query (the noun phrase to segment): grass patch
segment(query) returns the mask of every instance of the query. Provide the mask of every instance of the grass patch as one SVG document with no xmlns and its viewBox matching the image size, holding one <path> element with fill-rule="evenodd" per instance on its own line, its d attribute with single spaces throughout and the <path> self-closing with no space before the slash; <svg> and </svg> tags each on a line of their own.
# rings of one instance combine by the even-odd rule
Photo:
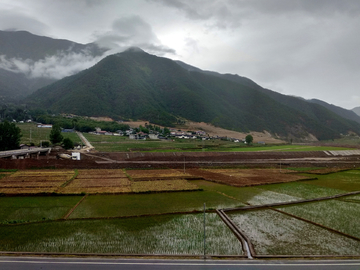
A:
<svg viewBox="0 0 360 270">
<path fill-rule="evenodd" d="M 6 224 L 9 223 L 15 223 L 30 222 L 48 220 L 59 219 L 63 217 L 79 200 L 79 196 L 47 196 L 43 197 L 37 196 L 32 197 L 0 197 L 0 203 L 1 207 L 0 216 L 0 223 Z"/>
<path fill-rule="evenodd" d="M 16 172 L 19 170 L 17 169 L 0 169 L 0 172 Z"/>
<path fill-rule="evenodd" d="M 236 200 L 211 191 L 196 191 L 192 192 L 178 192 L 164 193 L 142 194 L 107 195 L 90 195 L 80 204 L 70 216 L 69 218 L 108 217 L 121 217 L 126 216 L 149 215 L 169 213 L 180 212 L 188 212 L 196 210 L 202 211 L 204 202 L 206 205 L 207 209 L 221 208 L 242 206 L 243 204 Z"/>
<path fill-rule="evenodd" d="M 236 213 L 231 213 L 229 216 L 246 235 L 251 239 L 256 251 L 258 255 L 358 255 L 360 252 L 360 246 L 359 242 L 331 232 L 322 228 L 271 210 L 260 210 L 256 211 L 244 211 Z"/>
<path fill-rule="evenodd" d="M 75 169 L 74 172 L 74 174 L 71 179 L 70 179 L 61 185 L 62 188 L 65 187 L 78 176 L 79 173 L 77 169 Z"/>
<path fill-rule="evenodd" d="M 203 214 L 193 215 L 176 215 L 104 220 L 92 220 L 53 222 L 38 224 L 30 224 L 19 226 L 0 226 L 0 250 L 13 251 L 54 252 L 108 253 L 139 254 L 199 255 L 203 254 Z M 242 255 L 241 244 L 216 214 L 209 212 L 206 216 L 207 246 L 207 254 L 226 255 Z"/>
<path fill-rule="evenodd" d="M 50 141 L 49 137 L 51 130 L 51 128 L 39 128 L 38 129 L 37 124 L 31 123 L 24 123 L 20 124 L 18 123 L 17 125 L 21 130 L 22 135 L 20 143 L 24 144 L 28 144 L 33 143 L 38 146 L 40 145 L 41 140 L 44 141 Z M 63 132 L 61 133 L 64 138 L 69 138 L 75 143 L 81 144 L 81 140 L 75 132 L 73 133 L 67 132 Z"/>
</svg>

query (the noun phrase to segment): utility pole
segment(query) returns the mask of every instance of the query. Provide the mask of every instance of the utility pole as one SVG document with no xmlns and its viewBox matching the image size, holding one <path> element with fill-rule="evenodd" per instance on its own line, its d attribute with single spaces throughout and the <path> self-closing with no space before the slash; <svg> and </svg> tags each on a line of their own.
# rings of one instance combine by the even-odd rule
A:
<svg viewBox="0 0 360 270">
<path fill-rule="evenodd" d="M 184 175 L 186 173 L 185 170 L 185 155 L 184 158 Z"/>
<path fill-rule="evenodd" d="M 206 203 L 204 203 L 204 261 L 206 258 L 206 221 L 205 217 L 206 209 Z"/>
</svg>

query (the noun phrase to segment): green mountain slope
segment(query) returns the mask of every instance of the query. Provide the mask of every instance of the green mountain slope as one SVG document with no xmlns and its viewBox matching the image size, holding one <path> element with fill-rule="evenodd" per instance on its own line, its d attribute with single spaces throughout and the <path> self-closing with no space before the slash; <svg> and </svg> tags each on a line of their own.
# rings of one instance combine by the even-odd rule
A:
<svg viewBox="0 0 360 270">
<path fill-rule="evenodd" d="M 336 137 L 351 130 L 360 134 L 360 125 L 342 118 L 315 103 L 311 115 L 286 105 L 282 104 L 250 85 L 245 85 L 225 78 L 183 68 L 177 63 L 169 59 L 154 56 L 134 48 L 124 52 L 107 57 L 91 68 L 69 77 L 63 79 L 37 91 L 29 97 L 28 101 L 35 106 L 45 107 L 57 112 L 62 112 L 93 116 L 118 116 L 124 118 L 143 119 L 151 122 L 170 126 L 178 117 L 196 121 L 204 121 L 224 128 L 242 131 L 268 131 L 283 137 L 304 137 L 310 133 L 321 139 L 328 139 Z"/>
<path fill-rule="evenodd" d="M 215 72 L 202 70 L 187 64 L 180 61 L 176 61 L 179 65 L 186 69 L 190 71 L 195 71 L 225 79 L 247 86 L 262 92 L 270 97 L 276 101 L 306 114 L 311 117 L 316 117 L 315 111 L 319 112 L 319 107 L 315 105 L 315 106 L 311 103 L 317 104 L 322 106 L 343 118 L 354 121 L 360 123 L 360 116 L 355 114 L 354 110 L 347 110 L 337 106 L 329 104 L 323 101 L 315 99 L 307 100 L 297 97 L 284 95 L 274 91 L 264 88 L 257 84 L 253 81 L 247 78 L 238 75 L 228 74 L 222 74 Z"/>
</svg>

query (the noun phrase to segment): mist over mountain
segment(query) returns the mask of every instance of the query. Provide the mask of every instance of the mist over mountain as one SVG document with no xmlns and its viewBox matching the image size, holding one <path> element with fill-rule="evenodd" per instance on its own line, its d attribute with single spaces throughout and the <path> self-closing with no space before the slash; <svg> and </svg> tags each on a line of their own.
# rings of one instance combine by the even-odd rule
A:
<svg viewBox="0 0 360 270">
<path fill-rule="evenodd" d="M 101 58 L 105 50 L 92 43 L 85 45 L 66 40 L 56 39 L 34 35 L 25 31 L 0 31 L 0 101 L 6 102 L 9 101 L 17 101 L 38 89 L 66 76 L 72 75 L 97 63 Z"/>
<path fill-rule="evenodd" d="M 43 88 L 31 95 L 27 100 L 33 106 L 39 106 L 57 112 L 72 113 L 80 115 L 97 116 L 113 116 L 125 119 L 140 119 L 159 124 L 170 126 L 180 118 L 194 121 L 211 123 L 224 128 L 246 132 L 251 131 L 267 131 L 284 138 L 303 138 L 311 134 L 320 139 L 329 139 L 339 137 L 341 133 L 346 134 L 350 131 L 360 134 L 360 125 L 353 121 L 347 120 L 322 106 L 294 97 L 288 97 L 260 87 L 250 80 L 236 75 L 222 74 L 200 70 L 191 66 L 168 59 L 151 55 L 137 48 L 132 48 L 124 52 L 108 56 L 92 67 L 76 74 L 65 78 Z"/>
<path fill-rule="evenodd" d="M 360 107 L 356 107 L 352 109 L 353 112 L 360 116 Z"/>
</svg>

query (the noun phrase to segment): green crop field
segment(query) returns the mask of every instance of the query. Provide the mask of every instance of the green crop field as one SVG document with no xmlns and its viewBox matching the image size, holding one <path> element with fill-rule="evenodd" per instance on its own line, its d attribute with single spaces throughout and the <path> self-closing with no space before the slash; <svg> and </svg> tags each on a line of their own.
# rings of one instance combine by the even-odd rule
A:
<svg viewBox="0 0 360 270">
<path fill-rule="evenodd" d="M 194 192 L 182 192 L 164 193 L 142 194 L 107 195 L 96 195 L 88 196 L 75 210 L 70 216 L 70 218 L 105 217 L 115 217 L 128 216 L 147 215 L 182 212 L 190 212 L 194 210 L 202 211 L 205 202 L 207 209 L 212 209 L 243 206 L 245 204 L 212 191 L 196 191 Z"/>
<path fill-rule="evenodd" d="M 271 210 L 259 210 L 255 211 L 245 211 L 229 214 L 230 217 L 241 230 L 245 232 L 252 242 L 258 255 L 356 255 L 360 254 L 360 245 L 359 241 L 354 240 L 319 227 Z"/>
<path fill-rule="evenodd" d="M 83 197 L 79 196 L 57 196 L 53 197 L 47 196 L 45 197 L 35 196 L 33 197 L 0 197 L 0 203 L 1 207 L 0 216 L 0 223 L 6 224 L 11 223 L 19 223 L 40 221 L 47 220 L 60 219 Z"/>
<path fill-rule="evenodd" d="M 59 222 L 50 222 L 17 226 L 0 226 L 0 250 L 15 251 L 56 252 L 83 253 L 109 253 L 132 254 L 202 255 L 204 251 L 203 242 L 203 214 L 170 215 L 122 219 L 86 220 L 79 220 Z M 242 255 L 242 248 L 240 243 L 216 214 L 206 213 L 207 254 L 225 255 Z"/>
<path fill-rule="evenodd" d="M 348 191 L 348 192 L 355 191 L 359 191 L 360 189 L 360 170 L 348 170 L 350 171 L 346 171 L 324 175 L 317 175 L 318 180 L 303 181 L 302 183 L 307 184 L 324 187 L 341 190 Z"/>
<path fill-rule="evenodd" d="M 288 183 L 285 183 L 268 185 L 260 187 L 263 189 L 268 190 L 279 193 L 283 193 L 288 195 L 297 197 L 305 199 L 312 199 L 322 197 L 332 196 L 334 195 L 346 193 L 346 191 L 327 187 L 318 186 L 314 184 L 307 184 L 303 182 L 292 182 Z M 310 180 L 315 183 L 319 180 Z"/>
</svg>

